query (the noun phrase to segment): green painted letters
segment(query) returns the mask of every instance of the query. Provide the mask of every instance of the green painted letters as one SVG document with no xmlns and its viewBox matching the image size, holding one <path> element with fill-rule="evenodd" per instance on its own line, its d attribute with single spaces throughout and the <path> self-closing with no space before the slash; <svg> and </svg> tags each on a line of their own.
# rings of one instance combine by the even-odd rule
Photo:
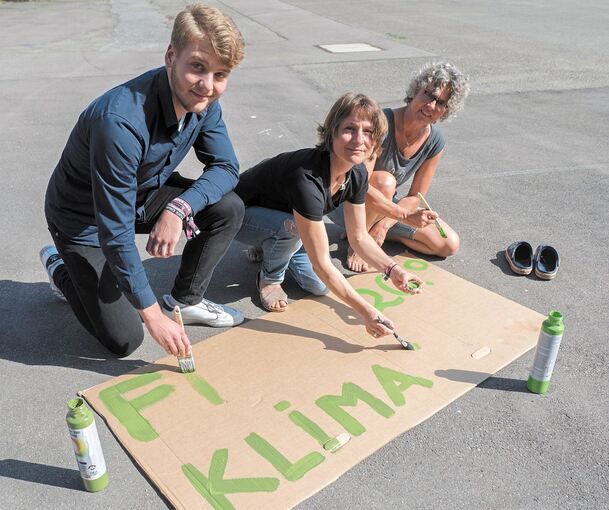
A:
<svg viewBox="0 0 609 510">
<path fill-rule="evenodd" d="M 378 380 L 394 404 L 398 406 L 404 405 L 405 401 L 403 393 L 411 386 L 415 384 L 428 388 L 433 387 L 433 382 L 427 379 L 408 375 L 392 369 L 380 366 L 375 364 L 372 369 Z"/>
<path fill-rule="evenodd" d="M 214 509 L 219 510 L 234 510 L 234 507 L 226 497 L 225 494 L 262 492 L 273 492 L 279 487 L 279 480 L 276 478 L 244 478 L 224 480 L 223 478 L 228 458 L 228 449 L 219 449 L 214 452 L 210 465 L 208 476 L 206 478 L 193 464 L 186 464 L 182 465 L 182 471 L 196 490 L 201 494 Z"/>
<path fill-rule="evenodd" d="M 384 301 L 383 296 L 375 291 L 363 288 L 355 289 L 358 294 L 372 296 L 374 300 L 373 306 L 378 310 L 382 312 L 386 308 L 396 306 L 401 304 L 405 301 L 403 297 L 398 297 L 393 300 L 389 301 Z"/>
<path fill-rule="evenodd" d="M 147 393 L 130 401 L 124 398 L 122 394 L 143 386 L 161 378 L 161 374 L 157 371 L 132 378 L 102 390 L 99 394 L 99 398 L 109 410 L 127 430 L 130 436 L 140 441 L 147 442 L 158 438 L 158 434 L 148 421 L 140 415 L 139 411 L 165 398 L 176 390 L 173 385 L 160 385 Z"/>
<path fill-rule="evenodd" d="M 385 283 L 383 278 L 380 274 L 376 276 L 375 281 L 379 287 L 380 288 L 390 293 L 395 294 L 401 296 L 408 296 L 411 294 L 405 294 L 404 292 L 392 287 L 391 287 Z"/>
<path fill-rule="evenodd" d="M 342 387 L 342 393 L 340 396 L 330 395 L 322 396 L 316 400 L 316 404 L 330 416 L 343 426 L 349 433 L 355 436 L 359 436 L 366 430 L 361 423 L 343 410 L 340 406 L 355 406 L 358 400 L 362 400 L 367 403 L 370 407 L 383 417 L 388 418 L 392 416 L 394 412 L 386 403 L 377 398 L 354 383 L 344 383 Z"/>
<path fill-rule="evenodd" d="M 292 463 L 267 441 L 256 433 L 252 433 L 245 438 L 246 443 L 255 451 L 266 460 L 289 481 L 295 481 L 303 477 L 309 471 L 325 460 L 324 456 L 318 452 L 312 452 L 299 459 L 296 463 Z"/>
<path fill-rule="evenodd" d="M 194 390 L 209 401 L 211 403 L 215 405 L 219 405 L 225 402 L 218 393 L 204 378 L 200 376 L 195 373 L 189 373 L 185 375 L 186 379 Z"/>
<path fill-rule="evenodd" d="M 413 271 L 422 271 L 428 268 L 429 264 L 425 261 L 421 259 L 408 259 L 404 261 L 403 266 L 406 270 Z"/>
</svg>

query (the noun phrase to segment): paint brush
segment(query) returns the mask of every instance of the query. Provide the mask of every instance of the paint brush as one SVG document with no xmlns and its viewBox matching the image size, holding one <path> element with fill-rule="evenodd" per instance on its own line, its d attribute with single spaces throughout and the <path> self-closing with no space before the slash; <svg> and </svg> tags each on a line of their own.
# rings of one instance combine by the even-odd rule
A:
<svg viewBox="0 0 609 510">
<path fill-rule="evenodd" d="M 192 348 L 185 356 L 177 356 L 177 358 L 181 372 L 184 373 L 190 373 L 195 372 L 195 363 L 194 359 L 192 355 Z M 173 312 L 174 310 L 174 317 L 176 322 L 181 326 L 182 330 L 184 330 L 184 326 L 179 306 L 175 306 Z"/>
<path fill-rule="evenodd" d="M 447 238 L 447 235 L 437 218 L 435 221 L 435 225 L 439 232 L 442 238 Z M 427 209 L 432 210 L 429 204 L 421 193 L 417 193 L 418 198 L 421 200 Z"/>
<path fill-rule="evenodd" d="M 392 333 L 396 340 L 407 350 L 415 350 L 415 346 L 411 343 L 406 340 L 401 336 L 390 326 L 388 322 L 384 320 L 378 315 L 376 321 L 377 322 L 392 330 Z"/>
</svg>

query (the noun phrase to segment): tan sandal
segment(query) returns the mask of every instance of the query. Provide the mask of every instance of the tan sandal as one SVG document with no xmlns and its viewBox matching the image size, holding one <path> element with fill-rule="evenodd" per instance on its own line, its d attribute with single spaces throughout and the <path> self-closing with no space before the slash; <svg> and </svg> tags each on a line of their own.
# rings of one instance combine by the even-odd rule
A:
<svg viewBox="0 0 609 510">
<path fill-rule="evenodd" d="M 281 287 L 278 288 L 264 295 L 263 296 L 262 292 L 260 288 L 260 284 L 261 272 L 258 272 L 256 280 L 256 284 L 260 299 L 262 305 L 264 309 L 270 312 L 284 312 L 288 306 L 280 308 L 272 307 L 271 305 L 279 301 L 283 301 L 288 303 L 288 297 Z"/>
</svg>

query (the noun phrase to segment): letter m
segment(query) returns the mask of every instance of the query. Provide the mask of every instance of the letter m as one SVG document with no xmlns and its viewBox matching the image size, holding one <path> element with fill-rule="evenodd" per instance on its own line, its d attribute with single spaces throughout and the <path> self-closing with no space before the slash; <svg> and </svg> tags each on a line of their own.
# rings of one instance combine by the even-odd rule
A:
<svg viewBox="0 0 609 510">
<path fill-rule="evenodd" d="M 394 412 L 386 403 L 377 398 L 354 383 L 344 383 L 342 387 L 342 393 L 340 396 L 332 395 L 323 396 L 316 400 L 316 404 L 325 412 L 339 423 L 351 434 L 355 436 L 361 435 L 366 430 L 360 422 L 342 409 L 343 406 L 356 406 L 359 400 L 363 401 L 368 404 L 371 408 L 383 417 L 388 418 L 392 416 Z"/>
</svg>

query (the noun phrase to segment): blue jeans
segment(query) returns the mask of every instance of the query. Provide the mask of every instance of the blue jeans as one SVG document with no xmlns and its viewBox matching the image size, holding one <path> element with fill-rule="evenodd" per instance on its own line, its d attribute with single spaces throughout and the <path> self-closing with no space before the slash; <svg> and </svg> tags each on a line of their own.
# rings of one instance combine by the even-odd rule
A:
<svg viewBox="0 0 609 510">
<path fill-rule="evenodd" d="M 288 269 L 301 288 L 315 295 L 325 295 L 329 291 L 325 285 L 314 272 L 297 230 L 293 215 L 282 211 L 255 206 L 246 207 L 242 226 L 236 236 L 237 240 L 245 244 L 262 248 L 263 254 L 262 266 L 260 278 L 264 283 L 279 284 L 284 281 L 285 273 Z"/>
<path fill-rule="evenodd" d="M 413 240 L 417 230 L 416 228 L 403 223 L 398 222 L 387 231 L 387 238 L 404 238 Z M 327 216 L 334 223 L 345 228 L 344 212 L 343 203 L 338 208 L 330 212 Z M 393 202 L 396 203 L 399 201 L 394 195 Z"/>
</svg>

